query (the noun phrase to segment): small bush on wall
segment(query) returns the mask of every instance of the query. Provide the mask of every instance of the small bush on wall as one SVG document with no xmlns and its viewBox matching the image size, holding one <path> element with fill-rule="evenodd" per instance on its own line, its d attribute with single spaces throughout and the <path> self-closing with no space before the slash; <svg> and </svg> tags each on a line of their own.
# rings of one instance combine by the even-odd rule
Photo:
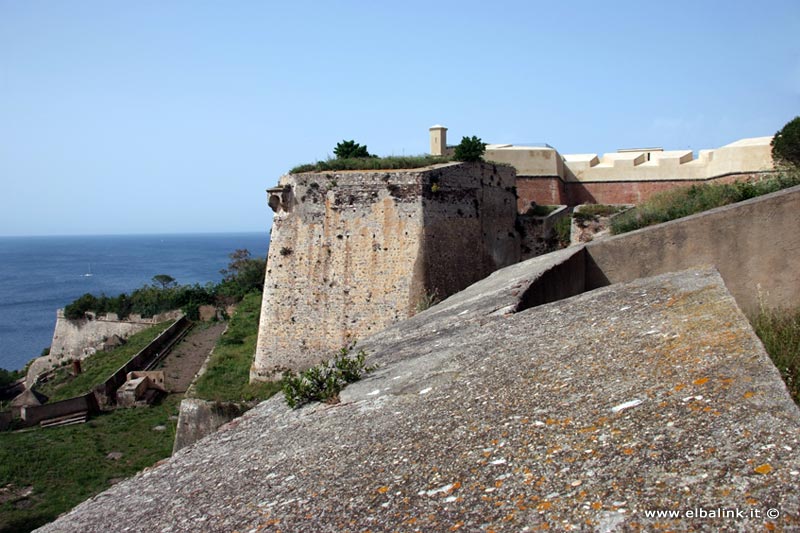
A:
<svg viewBox="0 0 800 533">
<path fill-rule="evenodd" d="M 486 144 L 482 142 L 480 138 L 473 136 L 471 137 L 463 137 L 460 143 L 456 146 L 454 154 L 454 159 L 458 161 L 471 162 L 480 161 L 485 151 Z"/>
<path fill-rule="evenodd" d="M 366 366 L 365 361 L 366 354 L 364 350 L 360 350 L 354 357 L 349 354 L 355 346 L 353 345 L 341 349 L 333 359 L 319 364 L 299 374 L 287 371 L 284 375 L 282 381 L 283 391 L 286 403 L 293 409 L 314 401 L 322 401 L 330 403 L 338 403 L 339 392 L 348 384 L 360 380 L 364 374 L 371 372 L 375 368 Z"/>
<path fill-rule="evenodd" d="M 371 157 L 367 149 L 366 145 L 361 145 L 353 140 L 344 140 L 335 146 L 334 153 L 338 159 L 363 158 Z"/>
</svg>

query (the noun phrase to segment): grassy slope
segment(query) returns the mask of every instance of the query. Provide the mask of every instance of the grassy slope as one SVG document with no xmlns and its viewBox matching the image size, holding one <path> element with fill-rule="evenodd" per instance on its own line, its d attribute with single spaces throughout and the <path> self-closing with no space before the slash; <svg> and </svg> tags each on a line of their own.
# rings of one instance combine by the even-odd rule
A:
<svg viewBox="0 0 800 533">
<path fill-rule="evenodd" d="M 271 383 L 249 384 L 249 371 L 255 354 L 262 294 L 258 293 L 250 293 L 242 300 L 230 321 L 227 332 L 219 339 L 205 374 L 198 379 L 195 388 L 195 396 L 202 399 L 218 401 L 249 401 L 266 399 L 280 390 L 280 383 Z"/>
<path fill-rule="evenodd" d="M 769 193 L 800 184 L 800 170 L 795 169 L 782 172 L 777 176 L 768 178 L 755 182 L 739 182 L 731 184 L 704 184 L 674 189 L 655 195 L 649 200 L 615 218 L 611 224 L 612 233 L 618 234 L 679 218 Z"/>
<path fill-rule="evenodd" d="M 160 405 L 148 408 L 119 410 L 101 415 L 84 424 L 59 428 L 37 429 L 14 433 L 0 433 L 0 487 L 12 484 L 15 489 L 33 486 L 33 495 L 26 501 L 31 505 L 20 508 L 10 501 L 0 504 L 0 532 L 5 533 L 30 530 L 53 520 L 79 503 L 109 487 L 111 480 L 128 477 L 170 455 L 175 433 L 175 421 L 169 417 L 176 415 L 181 397 L 174 395 L 166 398 Z M 105 457 L 111 452 L 122 452 L 122 458 L 115 461 Z M 157 426 L 167 426 L 165 431 L 153 430 Z"/>
<path fill-rule="evenodd" d="M 82 374 L 76 377 L 71 376 L 71 366 L 59 368 L 54 379 L 37 387 L 39 391 L 48 396 L 50 402 L 66 399 L 87 393 L 95 386 L 101 383 L 121 367 L 126 362 L 159 335 L 172 322 L 164 322 L 130 336 L 126 344 L 108 352 L 99 352 L 82 362 Z"/>
<path fill-rule="evenodd" d="M 762 310 L 758 316 L 750 318 L 754 328 L 775 365 L 780 371 L 789 391 L 796 403 L 800 404 L 800 307 L 793 310 L 770 311 Z"/>
</svg>

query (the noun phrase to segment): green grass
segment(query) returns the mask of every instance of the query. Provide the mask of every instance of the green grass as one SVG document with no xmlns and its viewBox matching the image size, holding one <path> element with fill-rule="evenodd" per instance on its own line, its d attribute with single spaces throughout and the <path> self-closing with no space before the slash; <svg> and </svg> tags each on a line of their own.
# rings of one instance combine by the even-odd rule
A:
<svg viewBox="0 0 800 533">
<path fill-rule="evenodd" d="M 195 396 L 201 399 L 217 401 L 247 402 L 266 399 L 282 389 L 279 382 L 249 384 L 249 372 L 255 352 L 258 333 L 258 325 L 262 295 L 258 293 L 249 293 L 240 303 L 230 321 L 227 332 L 218 340 L 206 371 L 198 380 L 195 386 Z"/>
<path fill-rule="evenodd" d="M 128 477 L 170 455 L 175 434 L 175 421 L 170 417 L 177 414 L 181 395 L 168 396 L 160 405 L 147 408 L 122 409 L 100 415 L 83 424 L 58 428 L 36 429 L 14 433 L 8 432 L 0 433 L 0 488 L 11 484 L 15 490 L 33 486 L 33 493 L 26 501 L 0 503 L 0 533 L 26 532 L 53 520 L 79 503 L 109 487 L 112 481 Z M 111 452 L 121 452 L 124 456 L 115 461 L 105 457 Z M 154 431 L 155 426 L 167 426 L 165 431 Z"/>
<path fill-rule="evenodd" d="M 71 375 L 72 366 L 68 365 L 57 369 L 55 376 L 46 383 L 40 384 L 35 388 L 47 396 L 50 403 L 84 394 L 88 392 L 95 386 L 103 382 L 121 367 L 132 357 L 146 346 L 173 322 L 163 322 L 135 334 L 128 338 L 126 344 L 106 352 L 98 352 L 82 362 L 82 373 L 75 377 Z"/>
<path fill-rule="evenodd" d="M 571 238 L 571 216 L 563 216 L 554 223 L 553 228 L 560 247 L 565 247 L 569 246 Z"/>
<path fill-rule="evenodd" d="M 773 311 L 763 310 L 756 316 L 751 318 L 751 322 L 757 334 L 761 340 L 775 365 L 779 369 L 792 397 L 796 403 L 800 404 L 800 307 L 790 311 Z"/>
<path fill-rule="evenodd" d="M 621 214 L 612 221 L 611 228 L 612 233 L 618 234 L 679 218 L 780 190 L 800 184 L 800 170 L 795 169 L 755 182 L 738 182 L 730 184 L 704 184 L 670 190 L 653 196 L 650 200 L 625 213 Z"/>
<path fill-rule="evenodd" d="M 418 168 L 452 161 L 452 158 L 438 156 L 422 155 L 420 156 L 396 156 L 340 159 L 330 158 L 324 161 L 317 161 L 316 163 L 299 165 L 289 171 L 293 174 L 307 172 L 335 171 L 348 170 L 375 170 L 408 169 Z"/>
</svg>

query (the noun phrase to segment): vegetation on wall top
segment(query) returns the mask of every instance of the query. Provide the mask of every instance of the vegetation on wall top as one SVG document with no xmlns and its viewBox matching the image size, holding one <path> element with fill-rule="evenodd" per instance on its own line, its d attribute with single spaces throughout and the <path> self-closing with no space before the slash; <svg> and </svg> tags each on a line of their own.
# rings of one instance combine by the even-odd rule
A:
<svg viewBox="0 0 800 533">
<path fill-rule="evenodd" d="M 292 174 L 311 172 L 357 170 L 383 170 L 414 169 L 453 161 L 450 157 L 423 155 L 417 156 L 397 156 L 335 159 L 331 158 L 324 161 L 319 161 L 315 163 L 299 165 L 288 171 Z"/>
<path fill-rule="evenodd" d="M 347 141 L 343 140 L 342 142 L 338 143 L 334 149 L 334 153 L 337 159 L 365 158 L 376 157 L 369 154 L 366 145 L 361 145 L 352 140 Z"/>
<path fill-rule="evenodd" d="M 458 161 L 473 162 L 481 160 L 485 151 L 486 143 L 483 143 L 481 139 L 476 136 L 468 137 L 465 136 L 455 148 L 454 159 Z"/>
</svg>

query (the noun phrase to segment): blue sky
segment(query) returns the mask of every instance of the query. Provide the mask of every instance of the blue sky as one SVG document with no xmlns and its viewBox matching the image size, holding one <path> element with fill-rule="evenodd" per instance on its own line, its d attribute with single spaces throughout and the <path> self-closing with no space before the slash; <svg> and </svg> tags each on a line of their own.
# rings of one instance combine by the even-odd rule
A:
<svg viewBox="0 0 800 533">
<path fill-rule="evenodd" d="M 713 148 L 743 137 L 771 135 L 800 112 L 800 1 L 606 2 L 362 2 L 42 1 L 0 1 L 0 235 L 152 233 L 228 231 L 268 231 L 271 221 L 264 191 L 292 166 L 326 157 L 340 139 L 354 139 L 380 155 L 424 153 L 428 148 L 427 128 L 437 122 L 448 126 L 450 142 L 474 134 L 489 142 L 547 142 L 563 153 L 613 151 L 620 147 Z"/>
</svg>

